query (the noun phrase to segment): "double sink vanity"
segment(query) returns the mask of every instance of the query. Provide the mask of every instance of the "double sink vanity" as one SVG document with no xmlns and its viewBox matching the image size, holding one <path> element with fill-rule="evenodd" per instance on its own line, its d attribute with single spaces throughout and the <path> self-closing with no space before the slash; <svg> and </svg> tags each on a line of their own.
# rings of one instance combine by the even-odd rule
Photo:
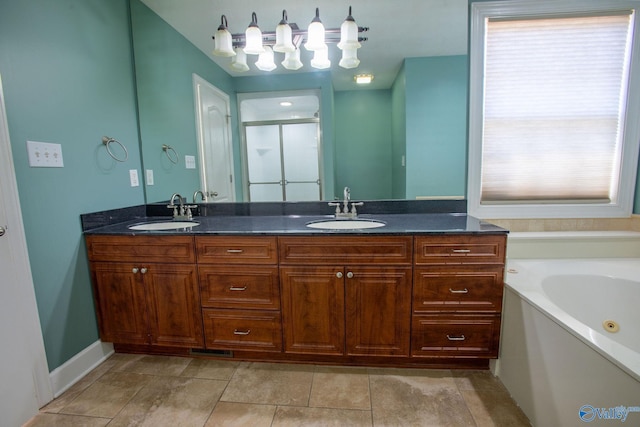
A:
<svg viewBox="0 0 640 427">
<path fill-rule="evenodd" d="M 248 360 L 387 366 L 460 367 L 488 368 L 489 360 L 498 356 L 507 231 L 464 214 L 465 202 L 406 201 L 402 202 L 372 202 L 368 213 L 349 218 L 309 214 L 326 210 L 326 203 L 218 204 L 201 205 L 191 221 L 179 221 L 167 216 L 165 205 L 149 205 L 82 216 L 101 340 L 114 343 L 116 351 L 233 358 Z"/>
</svg>

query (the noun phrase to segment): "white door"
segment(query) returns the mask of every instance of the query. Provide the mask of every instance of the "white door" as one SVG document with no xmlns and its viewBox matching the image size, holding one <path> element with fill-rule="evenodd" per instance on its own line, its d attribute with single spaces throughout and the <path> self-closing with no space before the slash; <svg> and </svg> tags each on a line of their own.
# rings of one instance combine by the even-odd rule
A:
<svg viewBox="0 0 640 427">
<path fill-rule="evenodd" d="M 0 353 L 0 410 L 3 425 L 12 426 L 21 425 L 37 413 L 39 408 L 49 402 L 53 397 L 40 326 L 28 257 L 11 152 L 1 81 L 0 82 L 0 253 L 0 340 L 3 344 Z"/>
<path fill-rule="evenodd" d="M 197 128 L 198 134 L 198 143 L 200 174 L 202 190 L 207 196 L 207 200 L 211 202 L 233 202 L 235 198 L 233 175 L 233 158 L 231 142 L 230 111 L 228 95 L 218 89 L 194 73 L 193 78 Z"/>
</svg>

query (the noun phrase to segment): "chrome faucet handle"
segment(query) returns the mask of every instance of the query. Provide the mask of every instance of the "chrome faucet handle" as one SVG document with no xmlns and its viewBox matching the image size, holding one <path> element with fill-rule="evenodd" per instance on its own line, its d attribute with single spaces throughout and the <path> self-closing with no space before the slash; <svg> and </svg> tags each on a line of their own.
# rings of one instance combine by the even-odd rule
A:
<svg viewBox="0 0 640 427">
<path fill-rule="evenodd" d="M 338 215 L 341 213 L 340 209 L 341 203 L 339 202 L 329 202 L 328 205 L 336 208 L 335 210 L 335 214 Z"/>
<path fill-rule="evenodd" d="M 351 205 L 351 214 L 354 218 L 357 214 L 356 206 L 363 206 L 364 204 L 364 202 L 352 202 Z"/>
</svg>

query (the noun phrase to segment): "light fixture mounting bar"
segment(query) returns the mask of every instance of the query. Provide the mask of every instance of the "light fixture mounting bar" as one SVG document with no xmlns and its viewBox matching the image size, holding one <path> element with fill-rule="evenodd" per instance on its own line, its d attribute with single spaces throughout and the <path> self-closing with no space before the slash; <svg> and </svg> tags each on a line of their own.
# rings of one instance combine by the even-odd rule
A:
<svg viewBox="0 0 640 427">
<path fill-rule="evenodd" d="M 325 42 L 337 44 L 340 40 L 341 30 L 340 28 L 330 28 L 325 30 Z M 293 38 L 300 40 L 299 44 L 301 40 L 306 39 L 308 34 L 307 30 L 299 29 L 295 23 L 290 23 Z M 276 42 L 276 31 L 262 31 L 262 36 L 263 44 L 270 45 L 274 45 Z M 245 46 L 246 36 L 244 33 L 231 34 L 233 48 Z M 368 32 L 370 27 L 362 27 L 358 26 L 358 34 Z M 368 38 L 359 36 L 357 41 L 362 42 L 369 40 Z"/>
</svg>

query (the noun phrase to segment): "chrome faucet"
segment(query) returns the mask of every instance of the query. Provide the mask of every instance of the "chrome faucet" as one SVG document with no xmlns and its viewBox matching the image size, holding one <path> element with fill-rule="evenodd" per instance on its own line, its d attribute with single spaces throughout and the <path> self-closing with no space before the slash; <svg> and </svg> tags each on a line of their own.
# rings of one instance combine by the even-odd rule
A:
<svg viewBox="0 0 640 427">
<path fill-rule="evenodd" d="M 349 210 L 350 194 L 350 188 L 348 187 L 344 187 L 343 194 L 344 198 L 343 199 L 343 212 L 348 214 Z"/>
<path fill-rule="evenodd" d="M 192 214 L 191 209 L 195 206 L 189 205 L 185 205 L 182 197 L 179 193 L 174 193 L 170 199 L 170 203 L 167 208 L 173 209 L 173 220 L 192 220 Z M 179 205 L 174 204 L 177 197 Z"/>
<path fill-rule="evenodd" d="M 344 198 L 342 204 L 343 204 L 342 211 L 340 207 L 342 203 L 338 202 L 329 202 L 328 205 L 336 208 L 335 211 L 335 218 L 357 218 L 357 213 L 356 206 L 361 206 L 365 203 L 361 202 L 351 202 L 350 191 L 350 187 L 345 187 L 343 192 Z M 349 209 L 349 203 L 351 203 L 351 209 Z"/>
<path fill-rule="evenodd" d="M 207 200 L 206 195 L 200 190 L 198 190 L 194 192 L 193 197 L 193 204 L 197 204 L 196 200 L 199 193 L 201 197 L 203 202 L 206 202 Z"/>
</svg>

